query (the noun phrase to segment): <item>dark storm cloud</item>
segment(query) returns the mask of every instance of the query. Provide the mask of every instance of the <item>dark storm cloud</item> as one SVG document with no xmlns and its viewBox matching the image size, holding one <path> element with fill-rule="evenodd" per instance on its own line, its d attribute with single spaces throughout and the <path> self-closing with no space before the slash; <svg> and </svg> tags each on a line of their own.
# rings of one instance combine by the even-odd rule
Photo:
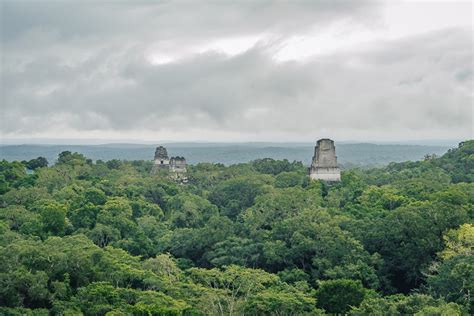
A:
<svg viewBox="0 0 474 316">
<path fill-rule="evenodd" d="M 472 51 L 470 30 L 454 29 L 380 43 L 362 50 L 315 57 L 302 61 L 276 62 L 273 56 L 280 42 L 260 42 L 245 52 L 231 56 L 212 51 L 184 55 L 170 63 L 151 65 L 144 53 L 158 41 L 158 47 L 180 47 L 186 43 L 203 43 L 210 39 L 270 31 L 285 37 L 299 30 L 350 17 L 364 18 L 375 6 L 356 1 L 326 2 L 279 2 L 275 5 L 268 2 L 241 2 L 224 6 L 218 3 L 206 6 L 193 2 L 163 2 L 156 3 L 122 4 L 115 3 L 80 5 L 76 2 L 56 3 L 6 2 L 4 13 L 2 89 L 2 133 L 9 135 L 54 131 L 63 127 L 81 131 L 113 130 L 125 133 L 136 130 L 163 131 L 202 129 L 223 132 L 255 133 L 272 132 L 306 135 L 322 130 L 341 130 L 351 137 L 354 133 L 385 135 L 404 132 L 404 137 L 418 131 L 441 131 L 448 130 L 457 135 L 469 133 L 472 115 Z"/>
</svg>

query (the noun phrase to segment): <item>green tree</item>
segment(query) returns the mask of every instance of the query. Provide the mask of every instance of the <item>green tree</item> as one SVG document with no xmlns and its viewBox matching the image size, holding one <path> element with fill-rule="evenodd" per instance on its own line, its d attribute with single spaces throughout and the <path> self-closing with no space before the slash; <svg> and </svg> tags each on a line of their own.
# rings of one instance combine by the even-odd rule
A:
<svg viewBox="0 0 474 316">
<path fill-rule="evenodd" d="M 392 210 L 408 202 L 407 198 L 399 194 L 396 189 L 390 186 L 384 186 L 380 187 L 374 186 L 370 186 L 366 188 L 358 200 L 359 200 L 360 204 L 366 208 L 373 209 L 379 209 Z"/>
<path fill-rule="evenodd" d="M 207 260 L 206 252 L 210 252 L 214 245 L 225 240 L 234 234 L 232 222 L 226 217 L 215 216 L 210 218 L 204 227 L 198 228 L 179 228 L 172 231 L 170 238 L 166 241 L 167 245 L 166 249 L 175 256 L 190 259 L 198 264 L 208 266 L 209 264 Z"/>
<path fill-rule="evenodd" d="M 0 274 L 0 283 L 2 286 L 0 289 L 0 306 L 18 307 L 25 306 L 46 307 L 49 299 L 50 299 L 50 293 L 48 290 L 48 278 L 46 273 L 42 271 L 37 271 L 35 272 L 29 271 L 22 267 Z"/>
<path fill-rule="evenodd" d="M 278 174 L 275 178 L 275 187 L 280 188 L 285 188 L 299 186 L 303 185 L 304 181 L 306 177 L 305 175 L 295 172 L 283 172 Z"/>
<path fill-rule="evenodd" d="M 468 220 L 467 210 L 463 207 L 458 207 L 442 203 L 422 202 L 415 202 L 395 209 L 386 216 L 376 220 L 359 233 L 366 249 L 370 252 L 380 254 L 384 260 L 384 273 L 393 283 L 398 290 L 405 292 L 419 285 L 423 279 L 423 272 L 435 258 L 437 252 L 441 250 L 443 245 L 442 234 L 448 229 L 453 228 Z"/>
<path fill-rule="evenodd" d="M 317 186 L 305 189 L 297 188 L 275 189 L 256 198 L 255 204 L 244 212 L 242 215 L 246 228 L 250 234 L 260 234 L 262 230 L 271 230 L 274 226 L 282 221 L 282 220 L 296 216 L 306 209 L 322 206 L 323 202 L 322 194 L 319 187 Z"/>
<path fill-rule="evenodd" d="M 94 205 L 104 205 L 107 200 L 107 198 L 104 192 L 98 188 L 92 187 L 93 188 L 88 188 L 84 193 L 84 203 L 90 203 Z"/>
<path fill-rule="evenodd" d="M 399 294 L 384 297 L 380 297 L 371 295 L 366 295 L 366 297 L 359 307 L 354 307 L 349 311 L 349 315 L 359 316 L 368 315 L 385 315 L 389 316 L 408 315 L 426 316 L 431 315 L 447 316 L 454 315 L 467 315 L 466 311 L 459 305 L 452 303 L 447 303 L 441 299 L 437 299 L 425 294 L 414 294 L 407 296 Z"/>
<path fill-rule="evenodd" d="M 445 247 L 438 255 L 443 261 L 457 255 L 465 255 L 470 256 L 474 255 L 474 225 L 467 223 L 462 225 L 457 229 L 450 230 L 443 236 Z"/>
<path fill-rule="evenodd" d="M 0 219 L 5 221 L 9 226 L 10 230 L 16 231 L 24 235 L 28 236 L 28 235 L 41 237 L 44 230 L 42 218 L 39 214 L 27 210 L 22 206 L 13 205 L 5 208 L 0 208 Z"/>
<path fill-rule="evenodd" d="M 447 259 L 434 269 L 427 279 L 427 285 L 430 293 L 435 296 L 444 298 L 449 302 L 454 302 L 466 306 L 471 314 L 474 310 L 474 296 L 471 294 L 474 293 L 474 256 L 461 254 Z"/>
<path fill-rule="evenodd" d="M 65 206 L 53 200 L 46 200 L 42 201 L 38 207 L 45 232 L 49 234 L 58 235 L 63 235 L 65 232 L 67 223 L 66 220 L 66 215 L 67 211 Z"/>
<path fill-rule="evenodd" d="M 440 167 L 448 172 L 452 178 L 454 183 L 465 182 L 470 183 L 474 182 L 474 140 L 467 140 L 459 144 L 458 148 L 451 149 L 444 155 L 438 159 L 435 159 L 431 161 L 432 164 Z"/>
<path fill-rule="evenodd" d="M 290 163 L 287 159 L 281 160 L 275 160 L 271 158 L 260 159 L 256 160 L 251 163 L 254 169 L 261 173 L 268 174 L 277 175 L 283 172 L 289 172 L 299 170 L 303 170 L 304 168 L 301 162 L 296 162 Z"/>
<path fill-rule="evenodd" d="M 230 179 L 222 182 L 209 194 L 209 200 L 220 208 L 221 214 L 229 217 L 229 218 L 234 219 L 246 208 L 250 207 L 254 202 L 256 197 L 265 191 L 263 182 L 258 178 L 237 178 L 235 179 Z"/>
<path fill-rule="evenodd" d="M 133 222 L 132 217 L 133 212 L 130 204 L 126 198 L 120 197 L 113 197 L 108 200 L 100 211 L 97 216 L 97 222 L 106 225 L 110 226 L 118 230 L 122 237 L 130 236 L 133 232 L 137 225 Z"/>
<path fill-rule="evenodd" d="M 315 306 L 316 300 L 312 297 L 288 286 L 283 286 L 264 290 L 249 297 L 242 309 L 244 315 L 324 315 L 323 310 L 318 310 Z"/>
<path fill-rule="evenodd" d="M 265 289 L 267 286 L 276 285 L 278 282 L 278 277 L 262 270 L 241 268 L 243 267 L 233 265 L 227 267 L 223 270 L 217 269 L 212 269 L 208 270 L 195 268 L 189 270 L 191 279 L 197 283 L 219 291 L 214 293 L 211 297 L 208 297 L 209 303 L 217 307 L 220 314 L 226 314 L 233 315 L 243 308 L 243 303 L 250 298 L 254 294 Z"/>
<path fill-rule="evenodd" d="M 287 267 L 297 267 L 310 274 L 314 280 L 325 279 L 347 278 L 360 280 L 368 287 L 377 288 L 379 284 L 376 268 L 380 263 L 379 257 L 375 254 L 371 256 L 363 247 L 361 243 L 352 237 L 350 233 L 339 228 L 337 222 L 332 219 L 328 213 L 322 210 L 305 210 L 296 216 L 283 220 L 275 225 L 270 235 L 270 239 L 263 243 L 263 254 L 268 267 L 273 271 L 283 270 Z"/>
<path fill-rule="evenodd" d="M 93 228 L 96 223 L 97 215 L 100 211 L 100 207 L 96 206 L 91 203 L 87 203 L 87 204 L 71 210 L 69 211 L 68 216 L 72 224 L 76 229 L 81 228 Z"/>
<path fill-rule="evenodd" d="M 0 194 L 4 194 L 10 190 L 10 188 L 15 187 L 15 183 L 20 183 L 23 179 L 27 178 L 27 174 L 25 168 L 23 164 L 17 161 L 11 162 L 5 160 L 1 160 L 0 163 Z"/>
<path fill-rule="evenodd" d="M 254 267 L 259 265 L 261 260 L 261 246 L 250 239 L 232 236 L 223 241 L 219 242 L 212 246 L 212 250 L 208 251 L 205 255 L 206 260 L 210 262 L 213 266 L 220 267 L 230 265 L 232 264 L 249 267 Z"/>
<path fill-rule="evenodd" d="M 35 170 L 39 168 L 43 168 L 48 166 L 48 162 L 46 158 L 42 157 L 37 157 L 37 158 L 29 160 L 25 165 L 28 169 L 33 170 Z"/>
<path fill-rule="evenodd" d="M 68 164 L 72 165 L 83 164 L 87 162 L 87 158 L 83 155 L 79 153 L 76 152 L 72 153 L 69 151 L 64 151 L 60 153 L 59 153 L 58 157 L 57 164 Z"/>
<path fill-rule="evenodd" d="M 317 306 L 330 313 L 341 314 L 347 313 L 351 308 L 359 306 L 364 299 L 365 295 L 365 290 L 359 281 L 340 279 L 334 280 L 322 281 L 319 285 L 319 287 L 316 293 L 317 302 Z"/>
<path fill-rule="evenodd" d="M 180 193 L 170 198 L 167 203 L 167 208 L 169 211 L 169 217 L 172 227 L 182 228 L 187 227 L 202 227 L 212 216 L 216 216 L 218 214 L 218 210 L 216 206 L 212 204 L 207 200 L 193 194 L 185 193 Z"/>
</svg>

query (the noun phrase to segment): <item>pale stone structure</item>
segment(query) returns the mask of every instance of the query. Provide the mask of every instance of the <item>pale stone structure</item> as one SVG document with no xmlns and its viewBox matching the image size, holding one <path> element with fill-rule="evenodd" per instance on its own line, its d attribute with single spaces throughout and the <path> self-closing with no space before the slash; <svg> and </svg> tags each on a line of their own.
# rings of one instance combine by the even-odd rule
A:
<svg viewBox="0 0 474 316">
<path fill-rule="evenodd" d="M 171 172 L 183 173 L 187 171 L 186 169 L 187 167 L 186 161 L 184 157 L 182 157 L 176 156 L 178 157 L 173 157 L 171 158 L 169 167 Z"/>
<path fill-rule="evenodd" d="M 183 179 L 185 174 L 187 170 L 187 165 L 186 161 L 184 157 L 173 157 L 169 158 L 166 148 L 162 146 L 158 146 L 155 151 L 154 164 L 151 171 L 151 174 L 156 174 L 160 170 L 165 170 L 170 172 L 173 178 Z"/>
<path fill-rule="evenodd" d="M 169 170 L 170 162 L 166 148 L 162 146 L 158 146 L 155 151 L 154 162 L 151 172 L 153 174 L 157 173 L 160 170 Z"/>
<path fill-rule="evenodd" d="M 337 158 L 335 152 L 334 140 L 326 139 L 321 139 L 317 141 L 311 166 L 309 170 L 309 174 L 311 179 L 317 179 L 327 181 L 340 181 L 340 170 L 337 165 Z"/>
</svg>

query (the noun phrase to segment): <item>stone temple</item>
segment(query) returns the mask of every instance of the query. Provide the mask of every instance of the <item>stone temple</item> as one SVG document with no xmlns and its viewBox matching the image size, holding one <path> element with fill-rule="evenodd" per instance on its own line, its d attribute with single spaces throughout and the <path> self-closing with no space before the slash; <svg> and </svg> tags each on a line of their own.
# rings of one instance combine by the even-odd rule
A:
<svg viewBox="0 0 474 316">
<path fill-rule="evenodd" d="M 327 181 L 340 181 L 340 170 L 337 165 L 337 157 L 335 151 L 334 141 L 329 139 L 321 139 L 317 141 L 311 166 L 309 170 L 310 179 L 317 179 Z"/>
<path fill-rule="evenodd" d="M 166 148 L 162 146 L 156 147 L 154 159 L 154 164 L 152 169 L 152 173 L 156 173 L 159 170 L 169 170 L 169 164 L 170 162 Z"/>
<path fill-rule="evenodd" d="M 173 174 L 177 178 L 181 178 L 180 175 L 186 173 L 187 169 L 187 165 L 186 161 L 184 157 L 173 157 L 169 158 L 166 147 L 160 146 L 155 149 L 154 164 L 152 168 L 151 174 L 156 174 L 160 170 L 164 170 L 169 172 Z"/>
</svg>

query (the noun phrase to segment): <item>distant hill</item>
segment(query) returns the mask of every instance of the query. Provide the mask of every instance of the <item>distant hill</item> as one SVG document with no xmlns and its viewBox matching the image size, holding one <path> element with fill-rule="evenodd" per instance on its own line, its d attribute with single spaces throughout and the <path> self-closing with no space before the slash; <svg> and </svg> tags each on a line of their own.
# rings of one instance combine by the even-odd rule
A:
<svg viewBox="0 0 474 316">
<path fill-rule="evenodd" d="M 306 165 L 310 164 L 314 149 L 314 144 L 310 143 L 174 143 L 166 145 L 170 156 L 185 156 L 190 164 L 194 164 L 202 162 L 210 162 L 228 164 L 242 163 L 261 158 L 285 159 L 301 161 Z M 27 160 L 41 156 L 45 157 L 51 163 L 55 162 L 59 153 L 63 151 L 79 152 L 94 160 L 109 160 L 113 159 L 128 160 L 152 160 L 156 145 L 134 144 L 105 144 L 103 145 L 0 145 L 0 159 L 13 160 Z M 410 160 L 421 160 L 425 154 L 435 154 L 440 155 L 446 152 L 451 146 L 435 145 L 408 145 L 357 143 L 341 143 L 335 145 L 339 163 L 346 167 L 355 165 L 362 166 L 369 166 L 384 165 L 390 162 L 400 162 Z"/>
</svg>

